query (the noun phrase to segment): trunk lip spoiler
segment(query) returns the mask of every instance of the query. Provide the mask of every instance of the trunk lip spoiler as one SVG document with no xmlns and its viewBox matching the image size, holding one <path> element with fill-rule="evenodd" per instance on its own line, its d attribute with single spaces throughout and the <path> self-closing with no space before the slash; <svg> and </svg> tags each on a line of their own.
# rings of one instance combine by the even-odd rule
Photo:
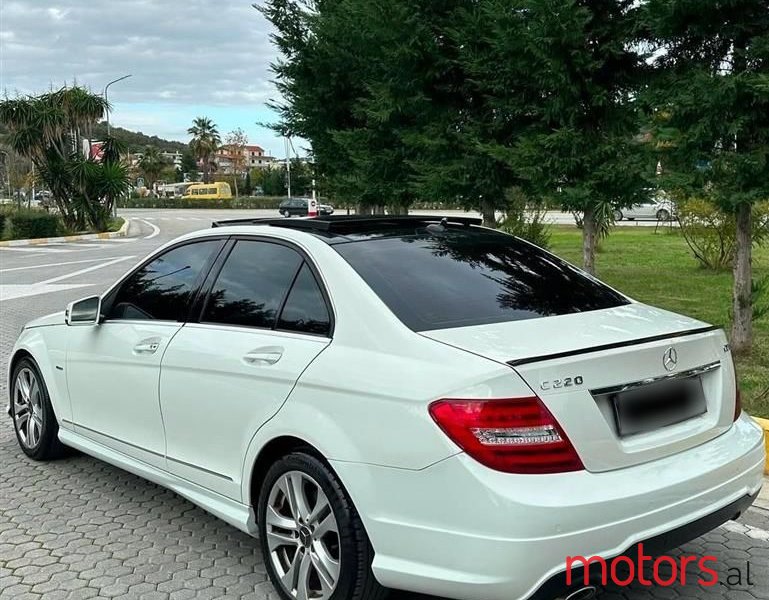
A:
<svg viewBox="0 0 769 600">
<path fill-rule="evenodd" d="M 523 365 L 596 352 L 665 340 L 688 336 L 720 330 L 721 326 L 708 326 L 653 336 L 601 345 L 593 346 L 567 351 L 518 359 L 514 359 L 506 362 L 509 366 L 515 367 Z"/>
</svg>

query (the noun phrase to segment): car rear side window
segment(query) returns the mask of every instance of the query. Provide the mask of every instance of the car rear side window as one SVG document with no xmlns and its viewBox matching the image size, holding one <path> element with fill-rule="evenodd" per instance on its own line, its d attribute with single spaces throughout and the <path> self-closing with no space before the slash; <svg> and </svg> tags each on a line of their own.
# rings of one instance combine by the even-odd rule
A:
<svg viewBox="0 0 769 600">
<path fill-rule="evenodd" d="M 326 336 L 330 335 L 330 315 L 324 298 L 320 288 L 309 266 L 305 263 L 302 267 L 292 287 L 278 321 L 278 329 Z"/>
<path fill-rule="evenodd" d="M 237 242 L 225 262 L 210 292 L 202 320 L 206 322 L 265 328 L 274 328 L 278 312 L 302 262 L 302 257 L 294 250 L 284 245 L 258 241 L 242 240 Z"/>
<path fill-rule="evenodd" d="M 333 245 L 401 321 L 414 330 L 420 331 L 512 321 L 604 309 L 629 303 L 626 298 L 558 258 L 512 236 L 475 228 L 448 228 L 439 233 L 422 233 L 341 243 Z"/>
<path fill-rule="evenodd" d="M 196 284 L 201 271 L 212 257 L 212 253 L 221 246 L 222 240 L 210 240 L 186 244 L 170 249 L 135 272 L 119 287 L 109 310 L 108 319 L 113 320 L 127 319 L 180 321 L 186 318 L 190 300 L 196 288 Z"/>
</svg>

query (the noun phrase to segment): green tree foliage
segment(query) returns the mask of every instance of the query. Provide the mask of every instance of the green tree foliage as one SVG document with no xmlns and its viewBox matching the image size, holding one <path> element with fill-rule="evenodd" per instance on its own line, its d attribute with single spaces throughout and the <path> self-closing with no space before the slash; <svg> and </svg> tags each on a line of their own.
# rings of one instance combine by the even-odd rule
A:
<svg viewBox="0 0 769 600">
<path fill-rule="evenodd" d="M 253 188 L 252 180 L 250 171 L 248 171 L 245 176 L 243 189 L 245 196 L 250 196 L 252 192 Z"/>
<path fill-rule="evenodd" d="M 180 169 L 181 173 L 189 178 L 190 181 L 197 181 L 198 177 L 198 167 L 197 162 L 190 148 L 186 148 L 182 153 Z"/>
<path fill-rule="evenodd" d="M 151 189 L 169 163 L 155 146 L 147 146 L 143 151 L 142 155 L 138 163 L 139 168 L 146 181 L 146 186 Z"/>
<path fill-rule="evenodd" d="M 209 182 L 211 174 L 215 166 L 213 162 L 214 155 L 221 145 L 221 139 L 216 125 L 209 118 L 203 117 L 198 117 L 193 120 L 193 125 L 188 129 L 188 133 L 192 136 L 189 146 L 192 153 L 202 166 L 204 175 L 204 182 Z"/>
<path fill-rule="evenodd" d="M 614 209 L 630 205 L 644 199 L 645 177 L 654 173 L 640 143 L 641 112 L 634 95 L 646 68 L 635 41 L 634 0 L 522 0 L 519 4 L 520 11 L 507 18 L 524 21 L 515 40 L 505 39 L 503 23 L 496 25 L 502 30 L 492 32 L 492 44 L 500 50 L 495 64 L 504 74 L 502 78 L 516 89 L 507 108 L 502 98 L 502 111 L 523 111 L 530 123 L 513 146 L 512 163 L 537 197 L 554 199 L 566 209 L 583 215 L 583 267 L 593 274 L 598 236 L 608 231 Z M 502 14 L 505 1 L 494 1 L 493 11 Z"/>
<path fill-rule="evenodd" d="M 15 152 L 32 160 L 43 183 L 49 190 L 66 226 L 71 229 L 82 230 L 88 228 L 105 229 L 114 203 L 129 187 L 127 170 L 120 158 L 123 147 L 113 138 L 102 139 L 101 157 L 90 156 L 89 141 L 93 139 L 93 127 L 104 115 L 108 107 L 104 98 L 80 86 L 63 88 L 36 96 L 22 96 L 3 100 L 0 104 L 0 120 L 9 130 L 8 143 Z"/>
<path fill-rule="evenodd" d="M 682 195 L 690 194 L 708 198 L 735 216 L 735 240 L 732 346 L 735 351 L 748 351 L 752 344 L 752 232 L 752 206 L 769 196 L 769 8 L 764 0 L 649 0 L 643 4 L 643 14 L 652 41 L 660 51 L 656 60 L 657 76 L 650 98 L 655 108 L 652 133 L 663 165 L 663 180 L 668 189 Z"/>
<path fill-rule="evenodd" d="M 236 128 L 228 133 L 225 138 L 224 147 L 228 153 L 228 157 L 231 162 L 234 176 L 233 179 L 235 190 L 235 197 L 239 197 L 239 187 L 238 182 L 242 175 L 246 162 L 245 147 L 248 143 L 248 138 L 244 131 L 240 128 Z"/>
<path fill-rule="evenodd" d="M 468 208 L 480 209 L 488 226 L 496 224 L 495 211 L 506 209 L 506 191 L 517 185 L 543 195 L 556 196 L 567 208 L 586 212 L 585 267 L 592 271 L 597 227 L 611 221 L 612 207 L 636 202 L 643 188 L 641 149 L 636 141 L 640 122 L 632 95 L 644 62 L 635 50 L 631 0 L 477 0 L 394 0 L 385 4 L 372 0 L 345 0 L 317 3 L 311 12 L 299 1 L 270 0 L 261 10 L 277 29 L 275 40 L 283 57 L 274 67 L 278 86 L 288 102 L 279 106 L 282 132 L 301 135 L 312 142 L 315 161 L 330 193 L 370 205 L 407 205 L 414 200 L 458 200 Z"/>
</svg>

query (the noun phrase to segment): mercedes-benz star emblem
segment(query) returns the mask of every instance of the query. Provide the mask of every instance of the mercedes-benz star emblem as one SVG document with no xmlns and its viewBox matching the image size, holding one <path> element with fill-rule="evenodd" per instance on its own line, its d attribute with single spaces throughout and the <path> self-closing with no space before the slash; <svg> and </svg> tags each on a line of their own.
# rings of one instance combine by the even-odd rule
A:
<svg viewBox="0 0 769 600">
<path fill-rule="evenodd" d="M 678 361 L 677 352 L 672 346 L 664 352 L 663 357 L 663 366 L 667 371 L 671 371 L 675 369 Z"/>
</svg>

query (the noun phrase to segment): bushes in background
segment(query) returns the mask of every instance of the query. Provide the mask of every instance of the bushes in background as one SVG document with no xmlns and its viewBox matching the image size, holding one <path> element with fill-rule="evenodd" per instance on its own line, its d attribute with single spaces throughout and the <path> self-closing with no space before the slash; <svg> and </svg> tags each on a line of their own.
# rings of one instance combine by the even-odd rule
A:
<svg viewBox="0 0 769 600">
<path fill-rule="evenodd" d="M 0 211 L 0 238 L 5 240 L 55 237 L 63 233 L 63 228 L 59 216 L 41 210 L 24 209 L 20 210 L 6 210 Z"/>
<path fill-rule="evenodd" d="M 695 198 L 681 203 L 678 208 L 678 218 L 683 237 L 697 260 L 703 267 L 715 270 L 730 268 L 734 259 L 736 226 L 734 213 L 723 211 L 713 203 L 705 199 Z M 759 244 L 769 238 L 769 202 L 756 203 L 753 208 L 753 244 Z"/>
</svg>

